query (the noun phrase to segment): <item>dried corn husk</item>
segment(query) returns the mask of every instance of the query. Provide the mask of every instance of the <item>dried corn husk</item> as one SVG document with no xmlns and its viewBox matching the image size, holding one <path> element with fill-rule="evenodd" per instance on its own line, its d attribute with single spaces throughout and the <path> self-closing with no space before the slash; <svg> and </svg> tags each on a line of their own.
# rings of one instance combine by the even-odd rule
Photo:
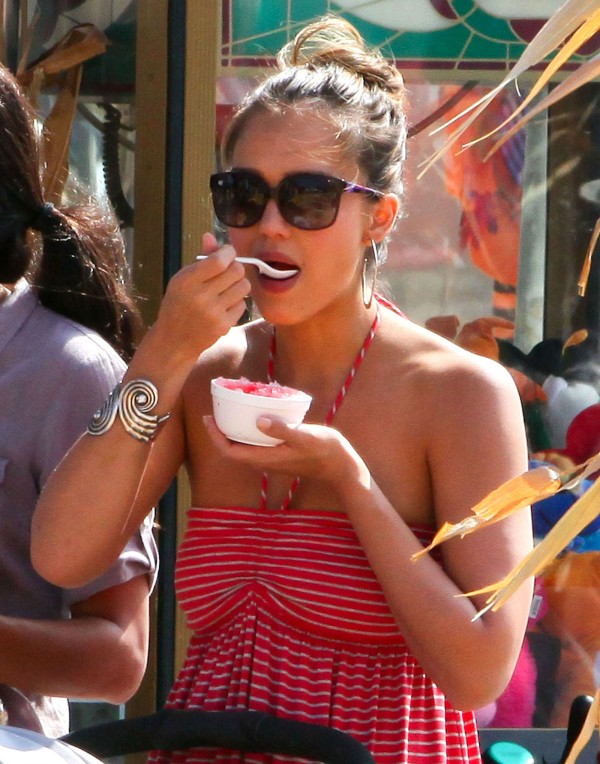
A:
<svg viewBox="0 0 600 764">
<path fill-rule="evenodd" d="M 443 542 L 457 536 L 462 537 L 482 527 L 488 526 L 509 516 L 513 513 L 562 490 L 573 490 L 588 476 L 600 470 L 600 452 L 580 465 L 560 473 L 546 465 L 537 467 L 513 478 L 491 492 L 472 509 L 473 514 L 456 524 L 444 523 L 440 528 L 429 545 L 413 555 L 413 560 L 418 558 Z M 597 481 L 570 509 L 548 535 L 546 539 L 578 508 L 579 513 L 584 511 L 582 501 L 591 494 L 600 493 L 600 481 Z M 583 524 L 577 527 L 577 532 L 567 539 L 559 551 L 583 528 L 596 517 L 592 514 Z M 595 505 L 596 515 L 600 514 L 600 501 Z M 573 517 L 571 523 L 574 528 L 577 518 Z"/>
<path fill-rule="evenodd" d="M 446 129 L 455 122 L 462 120 L 458 128 L 449 134 L 441 147 L 422 163 L 419 178 L 453 146 L 499 93 L 527 70 L 545 60 L 553 52 L 554 57 L 542 72 L 525 99 L 507 119 L 491 131 L 464 145 L 461 150 L 489 138 L 497 132 L 511 125 L 487 153 L 486 160 L 536 115 L 587 83 L 596 80 L 600 73 L 600 54 L 584 62 L 561 83 L 516 121 L 518 115 L 527 109 L 551 79 L 572 56 L 600 30 L 600 10 L 597 0 L 567 0 L 548 20 L 529 44 L 511 70 L 498 85 L 434 132 Z M 584 261 L 578 282 L 578 294 L 583 297 L 586 292 L 592 257 L 600 232 L 600 218 L 596 224 Z"/>
<path fill-rule="evenodd" d="M 516 567 L 501 581 L 478 590 L 470 592 L 465 596 L 472 596 L 476 594 L 490 594 L 485 607 L 475 617 L 479 617 L 489 610 L 497 611 L 528 578 L 540 574 L 581 531 L 600 514 L 600 481 L 596 481 L 571 507 L 560 519 L 548 533 Z M 600 453 L 587 463 L 593 472 L 600 467 Z M 579 474 L 577 482 L 581 480 L 585 474 L 590 474 L 590 470 L 586 469 Z M 566 485 L 574 485 L 572 481 Z"/>
<path fill-rule="evenodd" d="M 429 546 L 414 555 L 413 559 L 416 559 L 444 541 L 457 536 L 462 537 L 482 527 L 500 521 L 514 512 L 529 506 L 533 502 L 552 495 L 563 487 L 559 473 L 555 470 L 548 466 L 540 466 L 510 480 L 489 494 L 472 509 L 473 514 L 456 524 L 444 523 L 437 532 Z"/>
</svg>

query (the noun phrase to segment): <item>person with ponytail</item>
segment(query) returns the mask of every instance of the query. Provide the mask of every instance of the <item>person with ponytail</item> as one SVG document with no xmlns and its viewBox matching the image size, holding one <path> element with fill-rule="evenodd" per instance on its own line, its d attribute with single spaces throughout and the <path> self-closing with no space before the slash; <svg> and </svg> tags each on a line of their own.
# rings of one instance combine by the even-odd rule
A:
<svg viewBox="0 0 600 764">
<path fill-rule="evenodd" d="M 75 590 L 50 584 L 33 570 L 30 555 L 30 524 L 39 493 L 54 468 L 85 429 L 89 418 L 123 376 L 139 335 L 141 320 L 132 297 L 122 237 L 112 214 L 90 201 L 56 206 L 45 199 L 42 181 L 44 168 L 40 136 L 33 109 L 10 71 L 0 64 L 0 645 L 0 682 L 32 706 L 44 734 L 55 736 L 68 732 L 68 697 L 122 703 L 136 691 L 145 669 L 148 634 L 148 595 L 157 565 L 151 518 L 144 518 L 102 576 Z M 72 553 L 68 538 L 57 554 L 67 557 Z"/>
<path fill-rule="evenodd" d="M 501 694 L 515 666 L 527 622 L 532 587 L 526 585 L 498 612 L 481 612 L 487 595 L 475 592 L 503 578 L 532 547 L 530 516 L 524 511 L 482 532 L 442 544 L 439 555 L 414 556 L 443 524 L 459 522 L 490 490 L 527 469 L 527 451 L 519 397 L 509 374 L 497 363 L 475 355 L 413 323 L 377 291 L 377 273 L 384 261 L 386 242 L 401 210 L 403 169 L 406 147 L 405 87 L 400 73 L 345 20 L 330 15 L 307 26 L 281 52 L 278 69 L 243 100 L 223 140 L 221 166 L 209 181 L 215 215 L 228 231 L 227 245 L 206 232 L 201 243 L 203 258 L 173 275 L 157 318 L 134 355 L 125 378 L 46 486 L 34 515 L 32 553 L 39 574 L 61 585 L 80 585 L 106 568 L 131 531 L 168 486 L 181 465 L 188 470 L 192 503 L 175 573 L 175 589 L 192 633 L 187 657 L 167 702 L 171 708 L 248 709 L 337 728 L 366 744 L 378 764 L 472 764 L 480 760 L 474 712 Z M 277 383 L 307 392 L 313 399 L 305 421 L 294 429 L 276 417 L 258 418 L 258 429 L 282 442 L 269 448 L 230 441 L 219 430 L 212 415 L 211 381 L 219 377 Z M 288 762 L 296 759 L 218 749 L 153 753 L 152 762 Z M 280 281 L 235 258 L 254 257 L 293 273 Z M 238 326 L 250 294 L 259 316 Z M 56 553 L 65 540 L 77 550 L 67 557 Z"/>
</svg>

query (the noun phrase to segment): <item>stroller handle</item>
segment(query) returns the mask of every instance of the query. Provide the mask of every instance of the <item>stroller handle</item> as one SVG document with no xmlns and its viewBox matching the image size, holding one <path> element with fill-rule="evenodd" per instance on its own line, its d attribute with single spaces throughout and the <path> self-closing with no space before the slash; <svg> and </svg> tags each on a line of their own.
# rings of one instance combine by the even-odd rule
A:
<svg viewBox="0 0 600 764">
<path fill-rule="evenodd" d="M 262 712 L 235 710 L 217 712 L 187 709 L 163 709 L 155 714 L 105 723 L 69 733 L 59 740 L 84 750 L 98 758 L 144 752 L 156 749 L 175 750 L 197 747 L 225 748 L 247 752 L 278 754 L 311 758 L 324 764 L 375 764 L 375 760 L 366 748 L 348 733 L 316 724 L 281 718 Z"/>
</svg>

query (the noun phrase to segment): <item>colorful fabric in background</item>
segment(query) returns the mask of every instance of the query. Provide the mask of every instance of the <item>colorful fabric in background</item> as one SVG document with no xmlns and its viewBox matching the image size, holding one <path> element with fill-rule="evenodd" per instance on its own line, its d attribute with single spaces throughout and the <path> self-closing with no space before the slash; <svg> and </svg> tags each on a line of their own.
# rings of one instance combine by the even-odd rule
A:
<svg viewBox="0 0 600 764">
<path fill-rule="evenodd" d="M 520 225 L 525 139 L 524 131 L 520 131 L 486 161 L 486 156 L 491 144 L 489 140 L 476 143 L 465 151 L 455 148 L 445 154 L 444 165 L 446 188 L 461 203 L 461 243 L 468 252 L 473 263 L 494 281 L 494 314 L 509 319 L 514 319 L 520 242 Z M 519 104 L 515 92 L 506 92 L 491 103 L 476 123 L 465 131 L 461 142 L 466 143 L 480 137 L 503 122 Z M 478 89 L 473 89 L 445 116 L 447 121 L 476 101 L 481 94 Z M 455 89 L 448 87 L 445 91 L 445 98 L 450 97 Z M 449 126 L 448 131 L 453 131 L 456 126 Z"/>
<path fill-rule="evenodd" d="M 554 561 L 543 576 L 547 606 L 547 614 L 536 626 L 538 637 L 538 650 L 554 651 L 556 667 L 551 682 L 539 682 L 538 701 L 541 708 L 547 708 L 547 717 L 543 720 L 549 727 L 567 727 L 570 706 L 574 698 L 580 695 L 593 695 L 598 683 L 598 669 L 600 665 L 600 551 L 584 552 L 568 552 Z"/>
</svg>

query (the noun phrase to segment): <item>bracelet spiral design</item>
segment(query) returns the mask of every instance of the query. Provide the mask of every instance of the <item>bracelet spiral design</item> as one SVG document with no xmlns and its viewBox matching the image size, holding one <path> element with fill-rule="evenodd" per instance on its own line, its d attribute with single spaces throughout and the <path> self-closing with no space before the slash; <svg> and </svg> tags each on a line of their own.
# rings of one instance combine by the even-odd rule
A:
<svg viewBox="0 0 600 764">
<path fill-rule="evenodd" d="M 93 416 L 87 428 L 87 432 L 92 435 L 101 435 L 108 431 L 113 425 L 118 413 L 119 405 L 119 399 L 121 388 L 120 382 L 111 392 L 105 402 Z"/>
<path fill-rule="evenodd" d="M 156 435 L 159 425 L 168 418 L 168 414 L 162 417 L 148 413 L 156 406 L 158 399 L 158 390 L 151 382 L 141 379 L 136 379 L 129 382 L 122 388 L 119 405 L 119 414 L 124 427 L 129 434 L 141 441 L 148 442 Z"/>
<path fill-rule="evenodd" d="M 148 443 L 155 438 L 161 426 L 169 417 L 169 413 L 162 416 L 154 415 L 149 412 L 158 404 L 158 391 L 155 385 L 146 379 L 135 379 L 129 381 L 123 386 L 117 385 L 99 411 L 94 416 L 87 430 L 90 435 L 100 435 L 105 433 L 112 427 L 118 413 L 124 428 L 131 436 L 140 441 Z"/>
</svg>

